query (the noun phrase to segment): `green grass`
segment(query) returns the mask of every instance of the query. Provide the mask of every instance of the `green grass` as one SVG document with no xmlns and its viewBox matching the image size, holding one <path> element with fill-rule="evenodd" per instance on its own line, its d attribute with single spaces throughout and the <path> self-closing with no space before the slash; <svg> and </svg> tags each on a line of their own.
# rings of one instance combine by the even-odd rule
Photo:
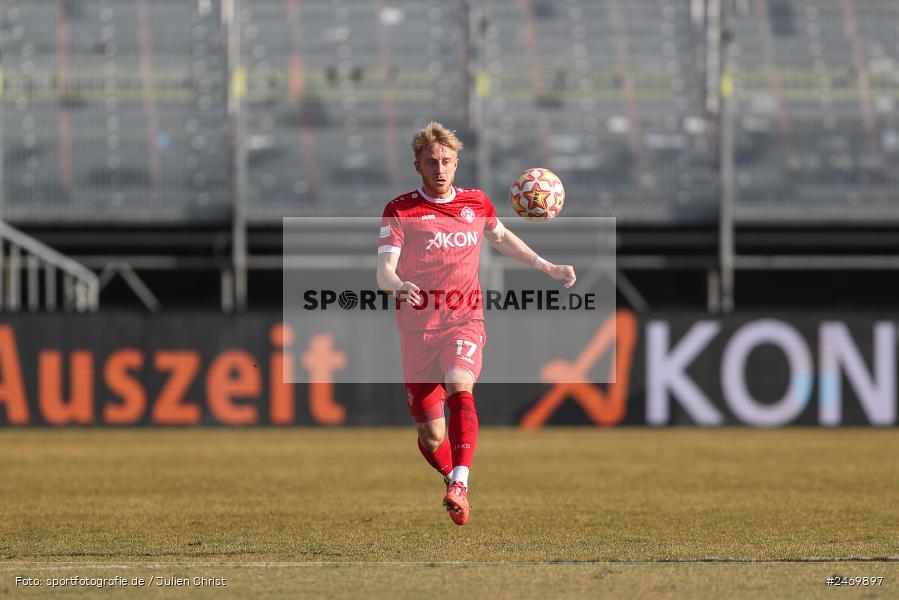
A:
<svg viewBox="0 0 899 600">
<path fill-rule="evenodd" d="M 720 595 L 722 591 L 747 595 L 833 595 L 823 581 L 828 574 L 885 576 L 882 586 L 862 590 L 873 597 L 899 593 L 899 432 L 892 430 L 636 430 L 552 429 L 529 434 L 509 429 L 482 429 L 471 481 L 472 520 L 463 529 L 453 525 L 440 506 L 443 483 L 419 455 L 410 429 L 174 430 L 7 430 L 0 434 L 0 595 L 26 591 L 14 585 L 15 576 L 197 576 L 229 578 L 228 593 L 250 590 L 256 595 L 365 596 L 374 581 L 390 581 L 390 597 L 417 597 L 457 581 L 467 582 L 474 597 L 604 596 Z M 222 596 L 219 588 L 150 588 L 145 594 Z M 867 562 L 799 563 L 811 559 Z M 54 591 L 81 596 L 85 589 Z M 125 589 L 95 591 L 105 597 Z"/>
</svg>

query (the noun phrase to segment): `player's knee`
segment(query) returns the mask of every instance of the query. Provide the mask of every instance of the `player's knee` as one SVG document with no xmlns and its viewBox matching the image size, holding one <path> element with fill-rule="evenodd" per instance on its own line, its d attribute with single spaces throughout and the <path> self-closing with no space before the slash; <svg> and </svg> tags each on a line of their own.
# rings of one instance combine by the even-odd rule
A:
<svg viewBox="0 0 899 600">
<path fill-rule="evenodd" d="M 473 384 L 459 383 L 461 384 L 447 384 L 447 396 L 453 396 L 460 392 L 466 392 L 471 393 L 473 390 Z"/>
<path fill-rule="evenodd" d="M 419 431 L 419 438 L 422 444 L 428 451 L 433 452 L 437 451 L 443 443 L 444 439 L 444 434 L 442 430 L 438 430 L 435 428 L 430 428 Z"/>
<path fill-rule="evenodd" d="M 430 452 L 436 452 L 440 448 L 443 443 L 443 436 L 421 435 L 419 437 L 421 441 L 424 448 Z"/>
<path fill-rule="evenodd" d="M 459 369 L 454 369 L 446 373 L 445 378 L 445 385 L 448 396 L 461 392 L 472 392 L 474 385 L 474 378 L 470 372 Z"/>
<path fill-rule="evenodd" d="M 419 438 L 424 448 L 432 452 L 436 451 L 443 443 L 445 435 L 445 425 L 442 420 L 419 425 L 418 430 Z"/>
</svg>

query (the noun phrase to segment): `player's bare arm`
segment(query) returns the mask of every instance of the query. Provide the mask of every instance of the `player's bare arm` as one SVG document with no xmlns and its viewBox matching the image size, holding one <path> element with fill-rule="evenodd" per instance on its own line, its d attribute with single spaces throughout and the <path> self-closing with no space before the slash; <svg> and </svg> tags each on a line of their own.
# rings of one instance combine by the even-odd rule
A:
<svg viewBox="0 0 899 600">
<path fill-rule="evenodd" d="M 566 288 L 572 287 L 577 279 L 572 265 L 558 265 L 544 260 L 514 233 L 506 228 L 501 222 L 497 220 L 497 226 L 492 230 L 485 231 L 485 237 L 492 246 L 505 255 L 517 261 L 534 267 L 545 272 L 552 278 L 563 282 Z"/>
<path fill-rule="evenodd" d="M 403 281 L 396 273 L 396 269 L 400 255 L 392 252 L 379 253 L 379 259 L 377 271 L 377 282 L 380 289 L 389 293 L 393 293 L 402 299 L 408 299 L 413 306 L 417 306 L 423 301 L 418 286 L 409 281 Z"/>
</svg>

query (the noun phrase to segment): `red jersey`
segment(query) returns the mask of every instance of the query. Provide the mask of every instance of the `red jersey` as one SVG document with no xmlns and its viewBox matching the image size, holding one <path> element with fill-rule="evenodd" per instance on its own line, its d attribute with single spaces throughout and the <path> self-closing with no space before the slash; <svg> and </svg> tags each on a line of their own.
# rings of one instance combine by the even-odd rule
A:
<svg viewBox="0 0 899 600">
<path fill-rule="evenodd" d="M 484 318 L 479 279 L 480 250 L 484 232 L 493 230 L 497 225 L 496 211 L 486 194 L 478 189 L 452 188 L 452 197 L 444 199 L 430 198 L 420 189 L 399 196 L 386 205 L 381 224 L 378 253 L 391 252 L 400 254 L 396 271 L 401 280 L 412 282 L 420 288 L 428 304 L 420 309 L 404 301 L 397 312 L 397 326 L 402 331 L 440 329 Z"/>
</svg>

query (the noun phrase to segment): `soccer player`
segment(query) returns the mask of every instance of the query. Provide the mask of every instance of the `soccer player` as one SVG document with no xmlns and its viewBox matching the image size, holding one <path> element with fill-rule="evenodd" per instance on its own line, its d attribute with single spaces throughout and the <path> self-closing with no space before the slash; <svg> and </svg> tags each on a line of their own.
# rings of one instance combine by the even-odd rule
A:
<svg viewBox="0 0 899 600">
<path fill-rule="evenodd" d="M 426 460 L 443 475 L 447 487 L 443 503 L 454 523 L 463 525 L 469 520 L 468 479 L 477 440 L 478 420 L 472 391 L 480 372 L 486 335 L 478 274 L 481 242 L 485 237 L 492 246 L 505 255 L 538 269 L 570 288 L 576 281 L 573 266 L 553 264 L 543 259 L 499 221 L 490 199 L 481 190 L 453 187 L 462 142 L 440 123 L 432 122 L 413 136 L 414 167 L 421 178 L 421 187 L 397 197 L 385 206 L 379 237 L 377 280 L 380 289 L 395 294 L 408 408 L 418 431 L 418 448 Z M 449 406 L 449 435 L 447 441 L 444 404 Z"/>
</svg>

